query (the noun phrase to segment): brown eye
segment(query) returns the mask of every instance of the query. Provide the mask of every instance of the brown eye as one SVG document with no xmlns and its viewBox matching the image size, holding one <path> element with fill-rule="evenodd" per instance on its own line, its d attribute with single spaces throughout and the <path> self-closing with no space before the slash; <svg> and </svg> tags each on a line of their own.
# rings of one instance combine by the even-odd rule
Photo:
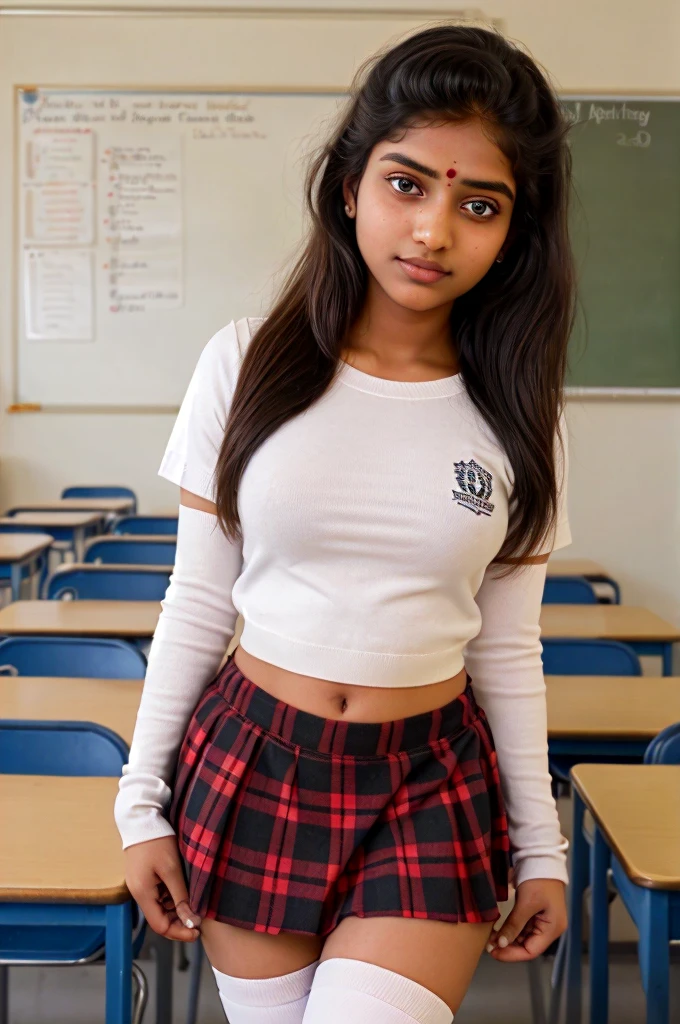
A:
<svg viewBox="0 0 680 1024">
<path fill-rule="evenodd" d="M 464 207 L 468 207 L 477 219 L 488 219 L 498 213 L 498 209 L 487 200 L 471 200 L 464 204 Z"/>
<path fill-rule="evenodd" d="M 410 179 L 403 176 L 396 177 L 387 179 L 393 187 L 393 190 L 403 195 L 411 195 L 416 194 L 408 190 L 410 189 L 419 187 Z"/>
</svg>

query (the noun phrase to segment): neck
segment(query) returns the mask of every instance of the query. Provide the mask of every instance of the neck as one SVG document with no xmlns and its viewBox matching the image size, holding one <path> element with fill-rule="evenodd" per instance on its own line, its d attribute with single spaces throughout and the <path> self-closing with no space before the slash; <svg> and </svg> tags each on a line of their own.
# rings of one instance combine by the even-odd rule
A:
<svg viewBox="0 0 680 1024">
<path fill-rule="evenodd" d="M 364 306 L 346 338 L 343 352 L 357 360 L 370 372 L 381 369 L 401 373 L 426 369 L 445 375 L 456 374 L 459 368 L 450 329 L 450 315 L 452 303 L 421 311 L 407 308 L 394 302 L 371 276 Z"/>
</svg>

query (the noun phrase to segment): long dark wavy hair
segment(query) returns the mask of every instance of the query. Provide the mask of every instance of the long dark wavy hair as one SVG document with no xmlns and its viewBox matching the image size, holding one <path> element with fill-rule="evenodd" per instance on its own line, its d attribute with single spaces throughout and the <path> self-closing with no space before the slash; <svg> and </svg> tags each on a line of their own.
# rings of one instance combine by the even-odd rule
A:
<svg viewBox="0 0 680 1024">
<path fill-rule="evenodd" d="M 345 339 L 362 310 L 367 288 L 367 269 L 357 245 L 354 220 L 344 215 L 343 180 L 355 193 L 373 147 L 382 140 L 395 140 L 412 124 L 480 119 L 512 166 L 517 192 L 504 261 L 494 264 L 481 281 L 454 302 L 451 314 L 451 334 L 468 395 L 502 446 L 512 468 L 513 483 L 507 536 L 494 561 L 524 558 L 546 539 L 556 522 L 558 485 L 556 439 L 562 444 L 559 428 L 569 338 L 574 314 L 574 273 L 567 225 L 571 167 L 566 118 L 545 75 L 528 55 L 494 31 L 469 26 L 439 25 L 418 32 L 366 61 L 355 75 L 347 102 L 330 137 L 312 159 L 306 174 L 305 197 L 310 226 L 302 248 L 266 318 L 254 334 L 243 359 L 216 468 L 216 505 L 221 528 L 231 540 L 242 539 L 237 503 L 239 481 L 252 454 L 281 425 L 310 406 L 328 389 L 338 369 Z M 512 565 L 497 574 L 509 575 L 518 570 Z"/>
</svg>

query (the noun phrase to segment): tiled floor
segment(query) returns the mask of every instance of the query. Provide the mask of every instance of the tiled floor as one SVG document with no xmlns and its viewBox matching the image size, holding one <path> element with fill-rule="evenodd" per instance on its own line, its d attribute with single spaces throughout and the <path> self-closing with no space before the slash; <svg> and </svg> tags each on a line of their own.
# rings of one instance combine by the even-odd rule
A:
<svg viewBox="0 0 680 1024">
<path fill-rule="evenodd" d="M 12 969 L 10 976 L 10 1019 L 13 1024 L 104 1024 L 104 972 L 101 966 L 93 966 L 77 968 L 34 968 Z M 522 965 L 502 965 L 484 955 L 463 1006 L 456 1016 L 456 1024 L 529 1024 L 531 1019 L 526 968 Z M 636 957 L 632 955 L 612 956 L 610 976 L 610 1024 L 644 1024 L 644 1004 Z M 198 1024 L 226 1024 L 210 965 L 204 960 Z M 175 969 L 173 1024 L 182 1024 L 185 1019 L 188 973 Z M 154 981 L 156 964 L 143 949 L 140 965 L 147 977 L 151 991 L 144 1024 L 155 1024 Z M 674 996 L 680 983 L 680 961 L 672 967 Z M 677 999 L 676 1009 L 669 1021 L 680 1021 Z M 544 963 L 546 987 L 549 981 L 549 967 Z"/>
</svg>

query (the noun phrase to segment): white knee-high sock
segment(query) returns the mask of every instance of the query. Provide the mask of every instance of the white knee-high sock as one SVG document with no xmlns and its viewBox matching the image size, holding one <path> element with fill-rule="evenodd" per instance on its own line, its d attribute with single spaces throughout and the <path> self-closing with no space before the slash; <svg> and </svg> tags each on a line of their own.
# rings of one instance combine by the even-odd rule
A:
<svg viewBox="0 0 680 1024">
<path fill-rule="evenodd" d="M 318 964 L 318 960 L 299 971 L 277 977 L 261 979 L 246 979 L 229 976 L 213 968 L 221 1001 L 230 1024 L 301 1024 L 314 974 Z"/>
<path fill-rule="evenodd" d="M 429 989 L 399 974 L 366 962 L 342 958 L 331 958 L 319 964 L 314 977 L 304 1016 L 304 1024 L 409 1024 L 452 1024 L 453 1015 L 447 1004 Z"/>
</svg>

